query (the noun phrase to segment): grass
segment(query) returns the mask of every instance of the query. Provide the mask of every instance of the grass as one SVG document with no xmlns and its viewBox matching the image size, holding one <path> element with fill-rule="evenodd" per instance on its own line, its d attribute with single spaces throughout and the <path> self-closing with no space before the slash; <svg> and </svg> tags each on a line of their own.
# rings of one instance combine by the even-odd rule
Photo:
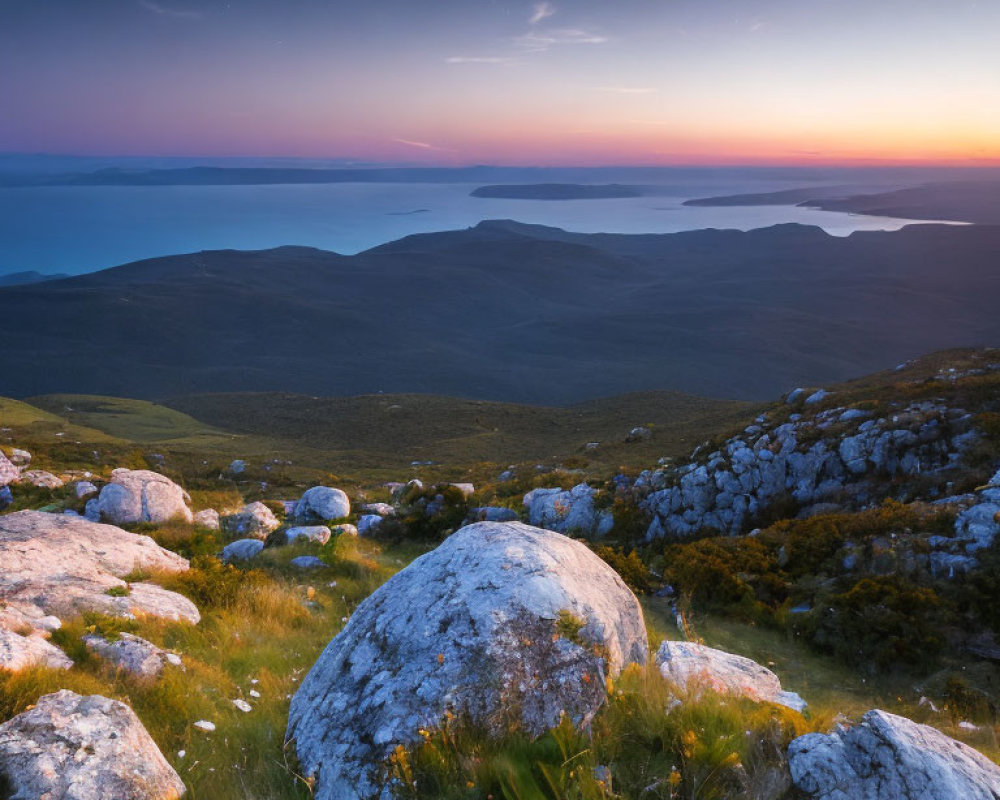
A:
<svg viewBox="0 0 1000 800">
<path fill-rule="evenodd" d="M 302 574 L 286 566 L 291 557 L 318 550 L 315 546 L 288 547 L 269 552 L 262 569 L 244 570 L 219 564 L 211 558 L 199 558 L 189 573 L 170 576 L 132 576 L 152 579 L 197 601 L 203 620 L 196 626 L 147 618 L 132 621 L 89 615 L 67 622 L 54 636 L 77 663 L 70 672 L 35 668 L 14 674 L 0 672 L 0 720 L 21 712 L 43 694 L 65 687 L 84 694 L 100 694 L 128 701 L 187 786 L 191 800 L 308 798 L 311 791 L 296 774 L 294 759 L 284 752 L 283 741 L 289 701 L 302 677 L 359 602 L 414 554 L 409 550 L 383 552 L 369 542 L 352 541 L 324 551 L 330 567 Z M 183 656 L 183 669 L 167 666 L 161 679 L 149 683 L 115 670 L 85 649 L 79 638 L 89 631 L 112 637 L 124 629 Z M 217 725 L 215 732 L 205 733 L 191 726 L 202 718 Z M 247 700 L 254 708 L 246 714 L 231 704 L 234 699 Z"/>
<path fill-rule="evenodd" d="M 915 674 L 904 671 L 868 677 L 812 650 L 804 643 L 777 630 L 751 625 L 721 616 L 704 614 L 695 616 L 692 624 L 703 643 L 722 650 L 743 655 L 767 666 L 779 676 L 783 688 L 798 692 L 809 704 L 808 716 L 824 730 L 839 715 L 858 721 L 869 709 L 882 709 L 937 728 L 949 736 L 972 746 L 994 760 L 1000 760 L 1000 725 L 990 712 L 976 714 L 957 707 L 942 697 L 941 685 L 948 675 L 963 675 L 970 679 L 977 669 L 969 663 L 956 661 L 935 674 Z M 643 604 L 652 640 L 684 638 L 675 625 L 666 601 L 649 597 Z M 928 696 L 941 711 L 935 713 L 929 704 L 919 704 L 923 696 Z M 958 726 L 961 721 L 973 721 L 978 730 Z"/>
</svg>

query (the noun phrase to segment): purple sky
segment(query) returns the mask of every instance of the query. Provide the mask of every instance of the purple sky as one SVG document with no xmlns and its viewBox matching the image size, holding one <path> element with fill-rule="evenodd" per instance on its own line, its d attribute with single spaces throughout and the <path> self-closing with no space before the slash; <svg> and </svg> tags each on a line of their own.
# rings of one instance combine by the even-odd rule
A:
<svg viewBox="0 0 1000 800">
<path fill-rule="evenodd" d="M 1000 1 L 987 0 L 591 0 L 510 3 L 488 0 L 280 0 L 0 0 L 0 151 L 119 155 L 297 156 L 458 164 L 481 163 L 866 163 L 870 161 L 981 163 L 1000 161 Z"/>
</svg>

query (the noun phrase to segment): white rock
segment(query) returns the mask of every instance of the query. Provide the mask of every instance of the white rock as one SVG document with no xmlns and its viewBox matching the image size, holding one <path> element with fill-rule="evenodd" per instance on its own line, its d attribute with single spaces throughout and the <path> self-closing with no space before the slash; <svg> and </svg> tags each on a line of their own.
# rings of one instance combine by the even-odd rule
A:
<svg viewBox="0 0 1000 800">
<path fill-rule="evenodd" d="M 9 484 L 17 482 L 20 476 L 20 471 L 7 457 L 1 450 L 0 453 L 0 487 L 5 487 Z"/>
<path fill-rule="evenodd" d="M 115 665 L 118 668 L 144 679 L 154 679 L 160 677 L 166 663 L 179 664 L 180 658 L 142 638 L 123 631 L 117 640 L 110 641 L 101 636 L 95 635 L 84 636 L 83 640 L 87 649 Z"/>
<path fill-rule="evenodd" d="M 237 698 L 232 701 L 233 705 L 239 710 L 245 713 L 248 713 L 252 711 L 252 707 L 249 703 L 242 699 Z"/>
<path fill-rule="evenodd" d="M 0 774 L 9 785 L 11 798 L 50 798 L 54 800 L 140 800 L 175 800 L 185 793 L 184 784 L 167 762 L 133 711 L 123 703 L 99 696 L 83 696 L 64 690 L 40 698 L 33 708 L 0 725 Z"/>
<path fill-rule="evenodd" d="M 420 726 L 434 726 L 448 710 L 498 730 L 512 722 L 534 735 L 557 723 L 564 711 L 574 723 L 585 724 L 605 700 L 605 675 L 615 675 L 627 662 L 645 662 L 649 652 L 641 606 L 616 573 L 584 545 L 559 534 L 515 523 L 480 523 L 460 529 L 435 550 L 415 560 L 361 603 L 342 631 L 325 650 L 292 699 L 287 737 L 293 739 L 305 773 L 316 778 L 315 800 L 366 800 L 379 796 L 378 767 L 396 745 L 416 742 Z M 556 635 L 561 612 L 573 615 L 583 626 L 575 637 Z"/>
<path fill-rule="evenodd" d="M 257 556 L 264 549 L 264 542 L 259 539 L 239 539 L 225 546 L 222 551 L 221 560 L 227 563 L 231 563 L 235 561 L 247 561 Z"/>
<path fill-rule="evenodd" d="M 193 522 L 198 526 L 210 530 L 218 531 L 220 528 L 220 515 L 218 511 L 214 509 L 204 509 L 193 514 Z"/>
<path fill-rule="evenodd" d="M 376 515 L 363 515 L 358 519 L 357 526 L 358 533 L 363 536 L 370 535 L 376 532 L 379 527 L 382 523 L 383 517 Z"/>
<path fill-rule="evenodd" d="M 805 702 L 796 693 L 783 691 L 778 677 L 768 669 L 748 658 L 691 642 L 663 641 L 656 655 L 656 661 L 662 676 L 684 691 L 697 692 L 701 689 L 708 689 L 718 692 L 742 695 L 754 700 L 779 704 L 801 712 L 806 708 Z"/>
<path fill-rule="evenodd" d="M 331 530 L 326 526 L 298 526 L 285 529 L 286 540 L 289 545 L 299 540 L 325 544 L 331 538 Z"/>
<path fill-rule="evenodd" d="M 359 531 L 355 525 L 347 523 L 337 525 L 333 526 L 331 530 L 333 535 L 359 536 Z"/>
<path fill-rule="evenodd" d="M 68 669 L 73 665 L 73 661 L 60 649 L 38 635 L 25 635 L 0 627 L 0 669 L 15 672 L 34 666 L 43 666 L 55 669 Z"/>
<path fill-rule="evenodd" d="M 316 519 L 321 520 L 335 520 L 347 517 L 350 513 L 350 502 L 346 493 L 339 489 L 321 486 L 317 486 L 307 490 L 297 504 L 294 516 L 304 520 Z"/>
<path fill-rule="evenodd" d="M 934 728 L 879 710 L 867 712 L 859 725 L 829 734 L 809 734 L 795 739 L 788 748 L 788 759 L 793 781 L 797 789 L 809 800 L 975 800 L 996 800 L 1000 795 L 1000 767 L 972 748 L 946 736 Z"/>
<path fill-rule="evenodd" d="M 193 723 L 193 727 L 202 731 L 211 732 L 216 730 L 215 724 L 209 721 L 205 720 L 199 720 Z"/>
<path fill-rule="evenodd" d="M 149 537 L 130 533 L 113 526 L 90 522 L 80 518 L 34 511 L 23 511 L 0 516 L 0 595 L 9 606 L 19 609 L 30 619 L 51 615 L 61 617 L 73 616 L 87 610 L 121 616 L 146 614 L 198 622 L 198 609 L 185 597 L 148 583 L 127 584 L 120 578 L 137 570 L 174 573 L 188 570 L 188 562 L 180 556 L 160 547 Z M 108 595 L 110 589 L 124 596 Z"/>
<path fill-rule="evenodd" d="M 111 481 L 102 488 L 99 496 L 87 503 L 87 517 L 96 521 L 103 520 L 117 524 L 131 524 L 145 522 L 160 524 L 176 518 L 188 522 L 192 522 L 192 514 L 188 506 L 190 498 L 182 488 L 165 476 L 149 470 L 115 469 L 111 475 Z"/>
<path fill-rule="evenodd" d="M 98 489 L 96 485 L 89 481 L 84 480 L 76 482 L 74 489 L 76 497 L 79 499 L 98 493 Z"/>
<path fill-rule="evenodd" d="M 277 529 L 281 524 L 275 515 L 264 503 L 258 501 L 246 505 L 242 510 L 234 514 L 223 517 L 221 523 L 223 529 L 230 533 L 243 537 L 266 538 L 269 533 Z"/>
<path fill-rule="evenodd" d="M 56 489 L 64 487 L 64 483 L 59 477 L 49 472 L 42 470 L 27 470 L 20 473 L 20 483 L 27 483 L 39 488 Z"/>
<path fill-rule="evenodd" d="M 14 465 L 22 467 L 30 463 L 32 459 L 32 454 L 25 450 L 17 448 L 12 448 L 10 456 L 10 460 Z"/>
</svg>

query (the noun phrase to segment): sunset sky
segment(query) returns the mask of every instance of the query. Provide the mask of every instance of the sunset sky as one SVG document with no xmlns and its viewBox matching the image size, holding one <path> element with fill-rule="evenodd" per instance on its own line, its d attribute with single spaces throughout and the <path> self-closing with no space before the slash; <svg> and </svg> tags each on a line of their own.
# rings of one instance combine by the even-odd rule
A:
<svg viewBox="0 0 1000 800">
<path fill-rule="evenodd" d="M 665 164 L 935 162 L 998 163 L 1000 153 L 1000 2 L 993 0 L 561 0 L 540 3 L 491 0 L 201 0 L 0 0 L 0 152 L 112 155 L 281 156 L 450 164 Z"/>
</svg>

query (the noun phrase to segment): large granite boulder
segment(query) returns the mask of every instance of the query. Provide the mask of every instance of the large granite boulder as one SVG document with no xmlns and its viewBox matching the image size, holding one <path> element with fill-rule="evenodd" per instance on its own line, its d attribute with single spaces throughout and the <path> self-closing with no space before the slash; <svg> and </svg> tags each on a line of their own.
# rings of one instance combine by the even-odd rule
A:
<svg viewBox="0 0 1000 800">
<path fill-rule="evenodd" d="M 801 794 L 810 800 L 957 800 L 996 800 L 1000 795 L 1000 767 L 974 749 L 947 736 L 934 728 L 879 710 L 871 710 L 857 726 L 828 734 L 808 734 L 793 740 L 789 747 L 788 758 L 793 782 Z"/>
<path fill-rule="evenodd" d="M 295 508 L 294 516 L 302 521 L 319 520 L 326 521 L 343 519 L 349 516 L 351 508 L 348 496 L 340 489 L 322 486 L 318 486 L 309 489 L 302 496 Z"/>
<path fill-rule="evenodd" d="M 188 570 L 187 559 L 160 547 L 149 537 L 130 533 L 114 526 L 91 522 L 78 517 L 34 511 L 21 511 L 0 517 L 0 595 L 7 605 L 5 616 L 13 611 L 30 626 L 46 629 L 51 615 L 58 617 L 73 616 L 87 610 L 121 616 L 149 615 L 192 622 L 200 620 L 197 608 L 183 596 L 146 582 L 128 583 L 121 578 L 137 571 L 176 573 Z"/>
<path fill-rule="evenodd" d="M 239 512 L 221 518 L 221 527 L 228 533 L 242 537 L 249 537 L 265 539 L 269 533 L 280 527 L 281 523 L 268 506 L 261 502 L 257 501 L 248 504 Z"/>
<path fill-rule="evenodd" d="M 528 512 L 529 522 L 533 525 L 560 532 L 596 536 L 602 536 L 610 532 L 614 523 L 611 511 L 607 509 L 596 509 L 594 503 L 597 492 L 584 482 L 567 491 L 559 488 L 541 488 L 530 491 L 523 497 L 523 502 Z"/>
<path fill-rule="evenodd" d="M 316 800 L 341 800 L 380 797 L 379 766 L 395 747 L 418 741 L 420 727 L 435 727 L 448 711 L 497 731 L 515 726 L 535 735 L 558 723 L 564 712 L 576 724 L 586 723 L 606 699 L 606 676 L 617 674 L 626 663 L 646 661 L 648 646 L 640 604 L 614 571 L 585 546 L 559 534 L 516 523 L 479 523 L 460 529 L 435 550 L 419 558 L 388 581 L 360 605 L 342 632 L 329 644 L 292 699 L 287 735 L 294 743 L 305 773 L 316 778 Z"/>
<path fill-rule="evenodd" d="M 167 762 L 133 711 L 123 703 L 100 696 L 82 696 L 66 690 L 41 697 L 33 708 L 0 725 L 0 786 L 6 782 L 11 800 L 175 800 L 185 794 L 184 784 Z"/>
<path fill-rule="evenodd" d="M 94 521 L 105 521 L 116 524 L 131 524 L 144 522 L 158 524 L 177 518 L 187 522 L 192 522 L 192 513 L 188 505 L 190 498 L 184 490 L 168 478 L 156 472 L 145 470 L 116 469 L 111 474 L 111 481 L 103 487 L 98 497 L 87 502 L 86 517 Z"/>
<path fill-rule="evenodd" d="M 664 641 L 656 654 L 656 663 L 663 677 L 685 691 L 696 692 L 701 689 L 709 689 L 716 692 L 741 695 L 757 701 L 776 703 L 800 712 L 805 710 L 806 704 L 796 693 L 783 691 L 778 677 L 773 672 L 754 661 L 745 657 L 691 642 Z"/>
</svg>

